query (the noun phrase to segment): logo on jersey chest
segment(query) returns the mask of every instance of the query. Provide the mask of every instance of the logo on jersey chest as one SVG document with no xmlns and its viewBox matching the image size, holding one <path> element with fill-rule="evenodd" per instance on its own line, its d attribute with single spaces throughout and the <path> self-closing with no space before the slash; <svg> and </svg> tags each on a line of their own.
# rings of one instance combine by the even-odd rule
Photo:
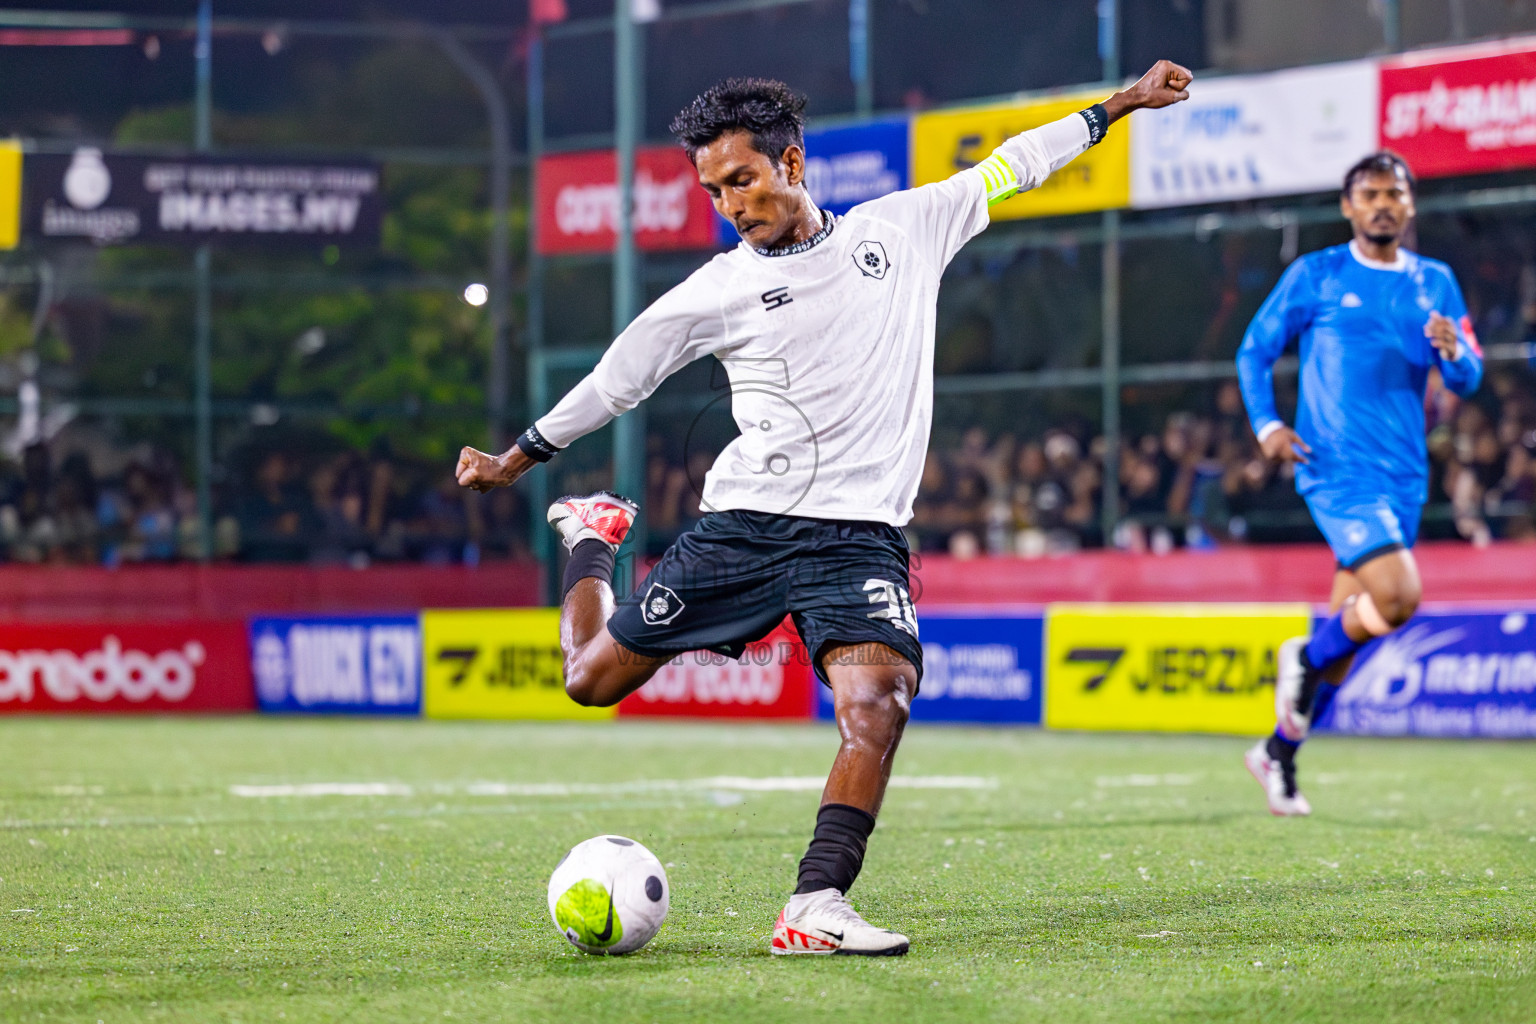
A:
<svg viewBox="0 0 1536 1024">
<path fill-rule="evenodd" d="M 862 241 L 853 251 L 852 258 L 856 266 L 865 276 L 879 280 L 884 278 L 890 266 L 888 258 L 882 244 L 877 241 Z"/>
<path fill-rule="evenodd" d="M 642 619 L 646 624 L 654 626 L 670 623 L 684 610 L 685 604 L 671 588 L 654 582 L 646 594 L 641 605 Z"/>
<path fill-rule="evenodd" d="M 761 298 L 766 310 L 772 310 L 777 309 L 794 301 L 789 295 L 787 286 L 781 286 L 762 293 Z"/>
</svg>

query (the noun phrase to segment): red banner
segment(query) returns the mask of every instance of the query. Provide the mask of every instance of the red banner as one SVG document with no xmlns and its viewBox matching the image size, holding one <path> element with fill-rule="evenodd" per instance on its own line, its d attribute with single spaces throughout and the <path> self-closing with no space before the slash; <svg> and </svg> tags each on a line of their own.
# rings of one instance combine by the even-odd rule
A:
<svg viewBox="0 0 1536 1024">
<path fill-rule="evenodd" d="M 1528 41 L 1494 44 L 1384 61 L 1381 68 L 1380 109 L 1380 144 L 1405 156 L 1417 175 L 1427 177 L 1484 172 L 1536 166 L 1536 48 Z"/>
<path fill-rule="evenodd" d="M 619 716 L 716 717 L 767 719 L 808 719 L 814 717 L 814 686 L 820 685 L 812 672 L 804 645 L 787 622 L 761 641 L 750 645 L 740 661 L 707 652 L 686 653 L 665 666 L 644 686 L 619 705 Z"/>
<path fill-rule="evenodd" d="M 540 254 L 608 252 L 616 245 L 618 207 L 617 164 L 614 150 L 550 155 L 539 160 L 537 179 L 536 236 Z M 633 214 L 636 246 L 644 251 L 714 248 L 714 210 L 708 194 L 699 186 L 696 172 L 685 153 L 676 146 L 640 149 L 636 155 Z"/>
<path fill-rule="evenodd" d="M 26 711 L 140 713 L 239 711 L 255 709 L 246 626 L 243 622 L 190 622 L 159 624 L 120 623 L 0 625 L 0 714 Z"/>
</svg>

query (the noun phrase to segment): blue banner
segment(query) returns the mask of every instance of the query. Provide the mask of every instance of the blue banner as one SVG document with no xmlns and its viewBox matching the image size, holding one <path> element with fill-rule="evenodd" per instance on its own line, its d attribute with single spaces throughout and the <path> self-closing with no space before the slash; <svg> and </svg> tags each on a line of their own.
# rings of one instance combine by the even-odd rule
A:
<svg viewBox="0 0 1536 1024">
<path fill-rule="evenodd" d="M 924 658 L 924 672 L 919 693 L 911 706 L 911 721 L 998 724 L 1040 724 L 1042 711 L 1042 672 L 1043 618 L 1041 614 L 980 616 L 972 613 L 919 612 L 919 622 Z M 818 718 L 833 718 L 832 694 L 826 686 L 818 686 Z"/>
<path fill-rule="evenodd" d="M 1350 734 L 1509 738 L 1536 737 L 1536 607 L 1528 610 L 1472 612 L 1421 612 L 1398 631 L 1364 646 L 1320 728 Z"/>
<path fill-rule="evenodd" d="M 820 207 L 838 215 L 845 214 L 856 205 L 909 187 L 909 120 L 901 118 L 806 132 L 805 139 L 807 157 L 806 184 L 813 198 Z M 734 246 L 740 239 L 733 225 L 717 215 L 717 237 L 722 246 Z"/>
<path fill-rule="evenodd" d="M 253 675 L 260 709 L 271 712 L 356 713 L 419 715 L 421 710 L 421 630 L 416 616 L 357 617 L 345 616 L 256 618 L 249 626 Z"/>
</svg>

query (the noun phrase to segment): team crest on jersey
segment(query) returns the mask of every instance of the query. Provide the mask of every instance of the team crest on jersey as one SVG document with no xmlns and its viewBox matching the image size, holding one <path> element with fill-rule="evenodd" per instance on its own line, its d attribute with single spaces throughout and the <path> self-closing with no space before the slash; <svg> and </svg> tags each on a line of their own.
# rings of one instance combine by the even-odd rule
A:
<svg viewBox="0 0 1536 1024">
<path fill-rule="evenodd" d="M 877 241 L 862 241 L 851 254 L 855 264 L 864 275 L 878 280 L 883 279 L 889 267 L 889 262 L 882 244 Z"/>
<path fill-rule="evenodd" d="M 684 610 L 685 604 L 671 588 L 654 582 L 646 594 L 641 607 L 643 622 L 652 626 L 670 623 Z"/>
</svg>

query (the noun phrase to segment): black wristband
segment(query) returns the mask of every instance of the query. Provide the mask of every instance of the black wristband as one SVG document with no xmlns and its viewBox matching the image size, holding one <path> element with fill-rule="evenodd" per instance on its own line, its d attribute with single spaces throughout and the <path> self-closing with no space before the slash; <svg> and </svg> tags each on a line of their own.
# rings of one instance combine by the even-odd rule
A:
<svg viewBox="0 0 1536 1024">
<path fill-rule="evenodd" d="M 545 439 L 535 426 L 530 425 L 516 440 L 516 446 L 526 455 L 538 463 L 546 463 L 560 450 Z"/>
<path fill-rule="evenodd" d="M 1090 146 L 1098 144 L 1105 137 L 1109 124 L 1107 113 L 1102 104 L 1095 104 L 1079 112 L 1086 122 L 1088 127 L 1090 138 Z"/>
</svg>

